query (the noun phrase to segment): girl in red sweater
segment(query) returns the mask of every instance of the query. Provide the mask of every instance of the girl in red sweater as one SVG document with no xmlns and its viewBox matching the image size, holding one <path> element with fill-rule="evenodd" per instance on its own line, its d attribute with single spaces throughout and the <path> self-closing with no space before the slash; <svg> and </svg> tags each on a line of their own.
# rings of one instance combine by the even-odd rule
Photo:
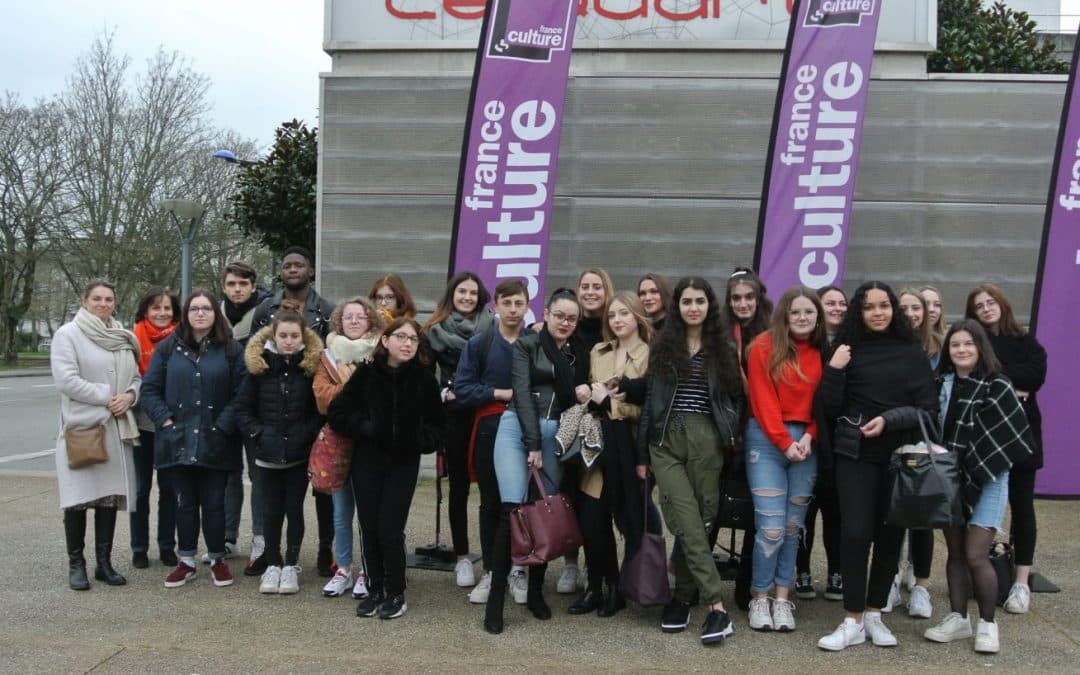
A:
<svg viewBox="0 0 1080 675">
<path fill-rule="evenodd" d="M 823 308 L 815 292 L 805 287 L 792 287 L 781 297 L 767 331 L 755 338 L 747 352 L 747 374 L 751 415 L 744 436 L 748 480 L 754 503 L 757 530 L 752 562 L 752 577 L 749 622 L 753 630 L 794 631 L 793 603 L 788 598 L 793 581 L 799 538 L 814 488 L 818 460 L 811 447 L 818 433 L 812 415 L 813 398 L 822 375 L 821 351 L 826 343 Z M 768 592 L 774 586 L 776 595 L 770 607 Z"/>
</svg>

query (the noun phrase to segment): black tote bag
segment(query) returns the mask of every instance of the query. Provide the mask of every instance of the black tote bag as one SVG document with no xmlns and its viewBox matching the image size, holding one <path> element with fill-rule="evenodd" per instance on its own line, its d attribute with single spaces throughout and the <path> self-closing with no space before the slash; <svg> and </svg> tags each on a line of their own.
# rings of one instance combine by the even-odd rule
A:
<svg viewBox="0 0 1080 675">
<path fill-rule="evenodd" d="M 955 452 L 945 450 L 930 433 L 928 426 L 936 431 L 936 426 L 925 411 L 919 411 L 919 424 L 923 440 L 915 444 L 906 444 L 894 450 L 890 462 L 891 486 L 889 509 L 886 521 L 888 525 L 908 529 L 936 529 L 964 525 L 965 521 L 961 499 L 959 458 Z"/>
</svg>

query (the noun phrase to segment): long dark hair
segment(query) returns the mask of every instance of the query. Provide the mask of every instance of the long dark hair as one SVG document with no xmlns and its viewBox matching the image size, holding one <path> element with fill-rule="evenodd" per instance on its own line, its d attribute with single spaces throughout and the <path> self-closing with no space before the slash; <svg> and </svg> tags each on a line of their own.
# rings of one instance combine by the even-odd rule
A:
<svg viewBox="0 0 1080 675">
<path fill-rule="evenodd" d="M 965 318 L 979 321 L 975 308 L 975 298 L 982 293 L 989 294 L 1000 307 L 1000 316 L 997 327 L 997 332 L 1002 335 L 1013 337 L 1021 337 L 1027 333 L 1016 319 L 1010 303 L 1001 288 L 992 283 L 987 282 L 979 285 L 968 294 L 965 306 Z"/>
<path fill-rule="evenodd" d="M 177 293 L 161 286 L 151 286 L 140 299 L 137 306 L 134 320 L 136 323 L 145 319 L 150 308 L 159 297 L 167 297 L 171 303 L 173 323 L 178 322 L 182 318 L 180 314 L 181 310 L 180 302 Z"/>
<path fill-rule="evenodd" d="M 490 295 L 482 281 L 475 273 L 464 271 L 457 274 L 449 280 L 443 294 L 440 299 L 434 312 L 421 328 L 425 331 L 430 327 L 440 323 L 448 317 L 455 310 L 453 303 L 454 297 L 457 287 L 466 281 L 474 281 L 478 287 L 478 296 L 476 309 L 473 311 L 473 315 L 486 310 L 490 300 Z"/>
<path fill-rule="evenodd" d="M 376 296 L 378 290 L 384 286 L 389 287 L 396 297 L 397 311 L 392 313 L 394 319 L 402 315 L 412 319 L 416 314 L 417 310 L 412 296 L 401 277 L 394 273 L 389 273 L 376 280 L 368 294 L 369 299 L 378 307 Z"/>
<path fill-rule="evenodd" d="M 664 276 L 656 273 L 648 272 L 639 279 L 637 287 L 637 294 L 640 299 L 641 293 L 640 289 L 643 281 L 648 280 L 653 282 L 660 294 L 662 302 L 662 312 L 666 317 L 666 313 L 670 311 L 670 307 L 672 299 L 672 286 L 670 280 Z"/>
<path fill-rule="evenodd" d="M 226 345 L 232 337 L 232 331 L 228 321 L 221 312 L 219 303 L 210 290 L 203 288 L 197 288 L 191 292 L 183 305 L 180 323 L 178 330 L 183 341 L 192 348 L 198 347 L 190 323 L 189 309 L 193 299 L 199 297 L 206 298 L 210 303 L 214 320 L 207 336 L 210 343 L 216 345 Z"/>
<path fill-rule="evenodd" d="M 389 352 L 382 342 L 382 337 L 388 337 L 405 325 L 411 326 L 419 339 L 422 335 L 420 325 L 414 319 L 404 316 L 400 316 L 389 322 L 383 330 L 372 354 L 373 360 L 385 367 L 388 363 Z M 410 362 L 415 362 L 426 367 L 431 365 L 433 359 L 430 349 L 425 339 L 420 339 L 417 345 L 417 350 Z"/>
<path fill-rule="evenodd" d="M 996 355 L 987 333 L 983 326 L 978 320 L 965 318 L 952 324 L 946 334 L 945 340 L 937 370 L 937 374 L 944 374 L 955 371 L 955 364 L 952 362 L 948 347 L 949 341 L 956 332 L 966 331 L 971 335 L 978 351 L 978 360 L 971 374 L 981 379 L 989 379 L 1001 372 L 1002 366 Z"/>
<path fill-rule="evenodd" d="M 859 343 L 870 331 L 865 325 L 862 313 L 862 308 L 868 292 L 875 289 L 885 292 L 892 307 L 892 319 L 886 332 L 903 341 L 915 343 L 916 339 L 909 322 L 900 309 L 898 298 L 890 286 L 880 281 L 869 281 L 859 286 L 853 294 L 848 306 L 848 311 L 834 341 L 834 345 L 846 344 L 853 347 Z"/>
<path fill-rule="evenodd" d="M 687 341 L 687 327 L 680 311 L 681 297 L 688 288 L 703 291 L 709 304 L 702 329 L 702 344 L 709 367 L 719 374 L 721 384 L 725 390 L 732 393 L 741 392 L 742 388 L 738 358 L 731 344 L 726 338 L 721 320 L 718 300 L 712 287 L 705 279 L 697 277 L 684 277 L 678 281 L 673 292 L 672 301 L 664 326 L 650 348 L 649 374 L 665 376 L 673 367 L 680 376 L 689 370 L 690 357 Z"/>
<path fill-rule="evenodd" d="M 756 300 L 756 310 L 754 315 L 746 325 L 742 326 L 742 343 L 745 349 L 754 338 L 768 328 L 770 319 L 773 312 L 773 303 L 767 298 L 767 289 L 754 270 L 748 267 L 737 267 L 727 281 L 723 309 L 723 316 L 730 330 L 734 332 L 734 326 L 740 322 L 731 308 L 731 298 L 734 288 L 740 284 L 745 284 L 754 289 Z"/>
</svg>

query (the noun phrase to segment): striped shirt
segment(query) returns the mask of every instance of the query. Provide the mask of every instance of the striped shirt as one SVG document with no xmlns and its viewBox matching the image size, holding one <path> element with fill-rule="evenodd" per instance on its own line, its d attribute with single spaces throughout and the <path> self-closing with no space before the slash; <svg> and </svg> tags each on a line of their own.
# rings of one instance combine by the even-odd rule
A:
<svg viewBox="0 0 1080 675">
<path fill-rule="evenodd" d="M 672 407 L 672 412 L 711 414 L 712 410 L 709 392 L 709 387 L 703 349 L 697 352 L 690 360 L 689 372 L 684 376 L 679 378 Z"/>
</svg>

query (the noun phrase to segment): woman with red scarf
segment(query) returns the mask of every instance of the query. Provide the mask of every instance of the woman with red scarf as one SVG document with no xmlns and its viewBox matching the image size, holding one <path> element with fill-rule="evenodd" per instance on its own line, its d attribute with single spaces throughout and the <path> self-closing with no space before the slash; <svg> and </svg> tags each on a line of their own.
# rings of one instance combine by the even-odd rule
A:
<svg viewBox="0 0 1080 675">
<path fill-rule="evenodd" d="M 154 425 L 139 405 L 134 411 L 140 432 L 140 445 L 134 449 L 134 461 L 136 473 L 136 496 L 135 507 L 130 514 L 130 541 L 133 554 L 132 563 L 135 568 L 149 567 L 148 551 L 149 543 L 149 494 L 152 486 L 154 454 Z M 179 322 L 180 303 L 177 295 L 171 290 L 155 286 L 147 290 L 140 300 L 136 312 L 133 332 L 138 339 L 141 350 L 139 365 L 140 375 L 145 375 L 157 344 L 173 333 Z M 158 471 L 158 520 L 157 537 L 160 561 L 170 569 L 178 565 L 175 550 L 175 508 L 176 496 L 167 471 Z"/>
</svg>

